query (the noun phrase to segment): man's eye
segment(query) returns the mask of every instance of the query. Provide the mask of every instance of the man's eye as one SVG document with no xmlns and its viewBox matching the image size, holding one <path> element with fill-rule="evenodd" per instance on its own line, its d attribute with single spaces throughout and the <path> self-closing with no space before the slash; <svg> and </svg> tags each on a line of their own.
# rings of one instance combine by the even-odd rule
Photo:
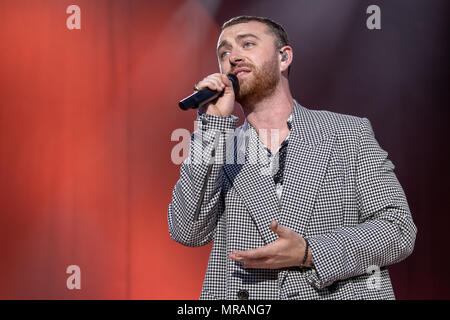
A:
<svg viewBox="0 0 450 320">
<path fill-rule="evenodd" d="M 249 42 L 245 42 L 244 46 L 247 46 L 249 43 L 249 45 L 253 45 L 253 43 Z"/>
<path fill-rule="evenodd" d="M 230 52 L 224 52 L 220 54 L 220 56 L 222 59 L 225 55 L 226 54 Z"/>
</svg>

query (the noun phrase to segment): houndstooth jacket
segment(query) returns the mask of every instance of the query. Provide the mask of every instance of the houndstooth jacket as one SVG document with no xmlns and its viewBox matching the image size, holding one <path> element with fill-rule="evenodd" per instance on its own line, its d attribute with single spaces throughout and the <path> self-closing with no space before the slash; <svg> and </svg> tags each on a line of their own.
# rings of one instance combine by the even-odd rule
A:
<svg viewBox="0 0 450 320">
<path fill-rule="evenodd" d="M 180 167 L 180 177 L 174 188 L 168 211 L 168 225 L 171 238 L 184 245 L 194 247 L 214 242 L 199 299 L 395 299 L 387 266 L 405 259 L 413 250 L 417 229 L 412 219 L 405 195 L 393 171 L 394 166 L 376 140 L 369 119 L 323 111 L 309 110 L 294 100 L 293 118 L 287 153 L 281 202 L 277 199 L 273 178 L 265 173 L 258 160 L 257 137 L 248 134 L 248 122 L 236 129 L 238 118 L 232 115 L 226 118 L 199 113 L 196 130 L 191 138 L 190 153 Z M 278 236 L 269 229 L 271 220 L 276 220 L 282 225 L 292 229 L 309 240 L 313 261 L 313 268 L 294 267 L 281 269 L 243 269 L 240 263 L 226 258 L 234 250 L 248 250 L 266 245 L 276 240 Z"/>
</svg>

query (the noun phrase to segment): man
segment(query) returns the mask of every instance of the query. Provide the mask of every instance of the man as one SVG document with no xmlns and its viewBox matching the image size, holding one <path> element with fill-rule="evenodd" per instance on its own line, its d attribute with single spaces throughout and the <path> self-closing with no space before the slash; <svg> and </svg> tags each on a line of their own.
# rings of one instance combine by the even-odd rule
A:
<svg viewBox="0 0 450 320">
<path fill-rule="evenodd" d="M 367 119 L 324 111 L 313 111 L 301 106 L 292 98 L 287 75 L 293 59 L 293 51 L 281 26 L 267 18 L 243 16 L 231 19 L 223 25 L 217 48 L 220 72 L 208 76 L 195 86 L 196 91 L 207 87 L 225 93 L 198 112 L 198 128 L 191 141 L 190 154 L 182 165 L 168 210 L 169 232 L 174 240 L 186 246 L 202 246 L 214 240 L 200 299 L 395 299 L 387 266 L 405 259 L 413 250 L 417 229 L 413 222 L 404 193 L 393 171 L 394 166 L 375 139 L 370 123 Z M 235 102 L 239 102 L 246 117 L 244 125 L 236 129 L 237 118 L 232 114 Z M 238 76 L 240 88 L 235 96 L 228 72 Z M 204 161 L 191 161 L 199 153 Z M 233 136 L 222 134 L 237 129 Z"/>
</svg>

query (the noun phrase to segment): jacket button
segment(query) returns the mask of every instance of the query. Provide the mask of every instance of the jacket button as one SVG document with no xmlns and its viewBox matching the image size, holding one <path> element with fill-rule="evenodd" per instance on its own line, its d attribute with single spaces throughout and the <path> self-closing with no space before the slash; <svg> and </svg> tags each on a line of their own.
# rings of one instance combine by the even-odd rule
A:
<svg viewBox="0 0 450 320">
<path fill-rule="evenodd" d="M 328 285 L 328 289 L 330 293 L 334 293 L 336 292 L 338 287 L 338 283 L 336 282 L 335 282 L 329 286 Z"/>
<path fill-rule="evenodd" d="M 249 296 L 249 292 L 247 290 L 243 289 L 239 290 L 237 294 L 237 298 L 240 300 L 248 300 Z"/>
</svg>

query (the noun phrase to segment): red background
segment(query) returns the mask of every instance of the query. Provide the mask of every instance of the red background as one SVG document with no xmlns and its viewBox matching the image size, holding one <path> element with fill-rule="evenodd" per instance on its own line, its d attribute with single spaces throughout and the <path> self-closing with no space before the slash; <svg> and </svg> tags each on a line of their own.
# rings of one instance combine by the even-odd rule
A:
<svg viewBox="0 0 450 320">
<path fill-rule="evenodd" d="M 183 127 L 192 131 L 194 115 L 177 111 L 177 100 L 192 90 L 192 85 L 205 70 L 217 68 L 214 55 L 201 55 L 199 51 L 208 50 L 213 53 L 219 30 L 202 6 L 182 1 L 135 2 L 125 1 L 76 1 L 81 9 L 81 30 L 68 30 L 66 25 L 68 1 L 1 1 L 0 16 L 1 47 L 0 58 L 2 71 L 0 80 L 1 112 L 0 124 L 1 180 L 1 255 L 0 298 L 144 298 L 148 299 L 191 298 L 198 296 L 210 248 L 186 249 L 169 240 L 166 216 L 171 190 L 178 176 L 178 167 L 171 162 L 171 149 L 178 142 L 171 142 L 170 137 L 174 128 Z M 66 288 L 66 267 L 71 264 L 80 265 L 82 289 L 70 291 Z M 194 17 L 193 21 L 186 21 L 185 16 Z M 202 35 L 196 36 L 201 26 Z"/>
<path fill-rule="evenodd" d="M 448 205 L 444 200 L 442 174 L 430 162 L 447 163 L 441 148 L 443 121 L 424 122 L 443 107 L 442 79 L 448 79 L 439 64 L 444 56 L 437 52 L 434 60 L 426 59 L 431 35 L 435 36 L 434 48 L 439 47 L 440 21 L 435 19 L 436 28 L 428 28 L 410 17 L 396 20 L 393 7 L 382 7 L 386 32 L 373 40 L 383 44 L 378 50 L 362 45 L 360 34 L 365 32 L 365 9 L 370 3 L 345 2 L 346 17 L 357 16 L 342 26 L 340 37 L 319 37 L 325 25 L 340 24 L 341 20 L 314 20 L 311 2 L 296 12 L 304 18 L 297 18 L 286 1 L 280 4 L 284 16 L 267 1 L 247 1 L 245 7 L 238 7 L 239 1 L 185 1 L 29 0 L 0 0 L 0 299 L 198 299 L 210 248 L 185 248 L 169 239 L 166 215 L 173 187 L 179 175 L 178 166 L 171 162 L 171 150 L 177 143 L 169 139 L 174 129 L 185 128 L 192 132 L 195 113 L 180 111 L 177 102 L 192 91 L 192 85 L 208 74 L 218 71 L 215 49 L 221 24 L 229 17 L 245 13 L 266 15 L 285 23 L 297 48 L 292 81 L 297 86 L 293 93 L 300 103 L 326 105 L 328 110 L 370 117 L 381 145 L 388 150 L 407 194 L 419 233 L 415 253 L 409 258 L 391 269 L 397 298 L 448 298 L 448 258 L 441 259 L 445 231 L 448 226 Z M 394 46 L 396 32 L 416 32 L 412 37 L 423 41 L 423 51 L 410 51 Z M 81 267 L 81 290 L 67 290 L 65 269 L 72 263 Z M 66 7 L 76 3 L 81 9 L 81 30 L 68 30 Z M 322 1 L 329 17 L 337 16 L 330 1 Z M 441 16 L 442 2 L 426 17 Z M 434 86 L 421 86 L 430 80 Z M 315 37 L 303 38 L 309 33 Z"/>
</svg>

